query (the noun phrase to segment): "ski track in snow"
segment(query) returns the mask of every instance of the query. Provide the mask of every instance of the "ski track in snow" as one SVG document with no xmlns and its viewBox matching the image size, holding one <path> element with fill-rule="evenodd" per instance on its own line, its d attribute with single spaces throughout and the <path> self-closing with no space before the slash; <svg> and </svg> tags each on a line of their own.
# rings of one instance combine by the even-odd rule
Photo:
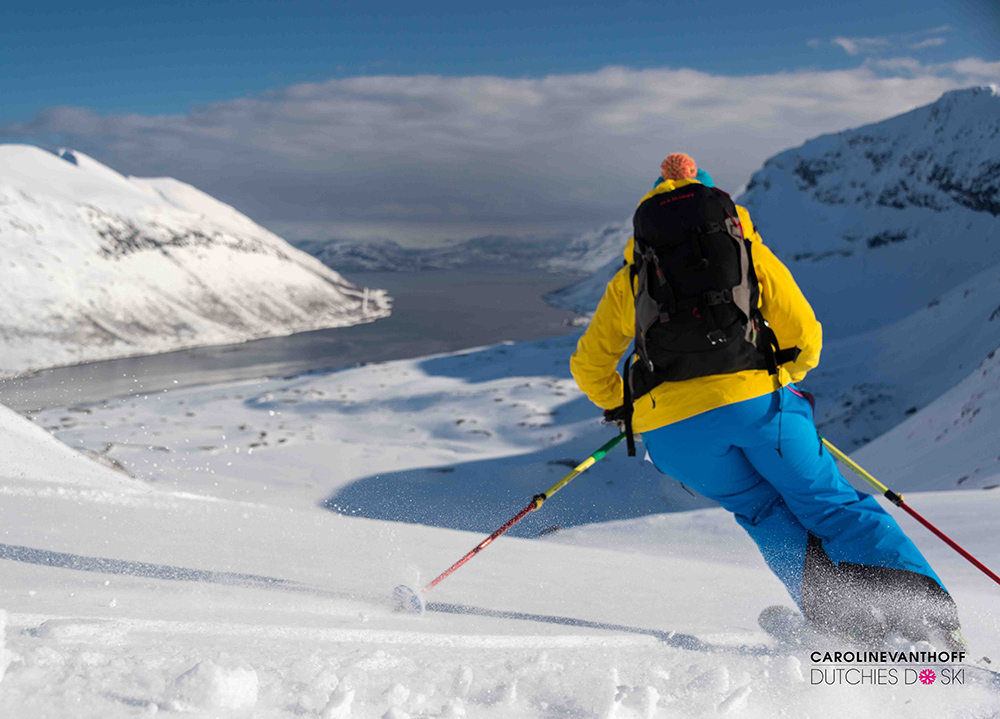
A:
<svg viewBox="0 0 1000 719">
<path fill-rule="evenodd" d="M 44 625 L 44 629 L 37 632 L 45 636 L 58 636 L 71 639 L 105 634 L 116 637 L 134 632 L 175 635 L 184 634 L 202 636 L 211 635 L 325 643 L 346 643 L 432 647 L 494 649 L 506 648 L 531 649 L 650 646 L 658 645 L 658 640 L 652 637 L 610 636 L 531 636 L 489 635 L 452 635 L 403 631 L 315 628 L 227 623 L 128 619 L 120 620 L 92 617 L 59 617 L 34 614 L 8 614 L 8 622 L 14 626 L 36 627 Z"/>
</svg>

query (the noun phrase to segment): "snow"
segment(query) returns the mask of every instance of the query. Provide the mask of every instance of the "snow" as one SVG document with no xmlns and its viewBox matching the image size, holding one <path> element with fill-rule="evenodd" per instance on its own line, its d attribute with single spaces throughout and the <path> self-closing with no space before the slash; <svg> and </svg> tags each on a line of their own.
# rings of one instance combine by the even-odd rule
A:
<svg viewBox="0 0 1000 719">
<path fill-rule="evenodd" d="M 390 300 L 383 291 L 371 290 L 364 309 L 364 291 L 231 208 L 178 180 L 128 178 L 78 152 L 64 151 L 61 157 L 30 146 L 3 144 L 0 148 L 0 234 L 4 247 L 4 261 L 0 266 L 0 376 L 43 367 L 251 339 L 374 320 L 389 313 Z"/>
<path fill-rule="evenodd" d="M 937 410 L 929 406 L 948 390 L 978 374 L 976 368 L 1000 345 L 1000 264 L 983 271 L 942 295 L 930 298 L 923 307 L 904 319 L 856 336 L 824 344 L 820 367 L 808 376 L 804 385 L 818 396 L 817 417 L 820 429 L 845 450 L 852 450 L 891 430 L 919 410 L 927 409 L 929 417 L 937 417 Z M 948 486 L 945 474 L 938 482 L 911 484 L 915 475 L 897 475 L 904 489 Z M 980 406 L 996 400 L 991 395 L 980 402 Z M 967 428 L 964 423 L 951 431 L 961 433 Z"/>
<path fill-rule="evenodd" d="M 755 624 L 760 608 L 789 600 L 740 527 L 721 509 L 666 513 L 699 502 L 644 463 L 614 452 L 521 524 L 519 537 L 504 537 L 432 591 L 423 617 L 391 612 L 392 587 L 424 585 L 609 436 L 565 373 L 573 337 L 492 347 L 287 379 L 236 383 L 135 397 L 34 416 L 68 441 L 98 449 L 117 436 L 124 446 L 107 452 L 136 477 L 111 470 L 62 447 L 39 427 L 9 412 L 0 413 L 0 431 L 17 435 L 16 452 L 52 469 L 29 477 L 0 468 L 0 517 L 5 575 L 0 602 L 10 616 L 6 642 L 13 659 L 0 691 L 0 714 L 23 716 L 72 710 L 72 716 L 118 717 L 165 710 L 203 715 L 377 717 L 579 717 L 812 716 L 988 716 L 1000 710 L 1000 697 L 972 684 L 947 692 L 905 687 L 826 687 L 812 684 L 808 655 L 773 656 L 745 651 L 768 643 Z M 906 515 L 896 514 L 958 600 L 974 659 L 996 651 L 1000 637 L 993 585 Z M 1000 506 L 1000 493 L 980 490 L 908 493 L 908 500 L 988 564 L 1000 564 L 991 529 Z M 331 498 L 352 504 L 339 514 L 319 506 Z M 566 528 L 531 540 L 554 523 Z M 699 641 L 721 650 L 698 651 Z"/>
<path fill-rule="evenodd" d="M 751 716 L 772 716 L 781 708 L 793 715 L 837 716 L 849 706 L 853 715 L 950 716 L 956 710 L 997 711 L 997 698 L 970 685 L 960 695 L 919 696 L 915 690 L 839 692 L 807 685 L 798 658 L 701 653 L 677 649 L 647 636 L 518 619 L 435 613 L 420 617 L 394 615 L 378 602 L 380 595 L 410 563 L 437 570 L 476 539 L 475 535 L 336 516 L 317 509 L 288 510 L 223 500 L 212 502 L 153 491 L 127 509 L 72 497 L 56 503 L 23 496 L 14 508 L 39 523 L 64 519 L 49 546 L 71 545 L 83 558 L 153 555 L 193 570 L 216 566 L 219 577 L 195 582 L 142 566 L 134 573 L 83 572 L 20 561 L 8 563 L 1 601 L 13 610 L 9 636 L 15 658 L 0 694 L 0 709 L 13 715 L 127 716 L 160 711 L 190 711 L 212 717 L 215 711 L 252 711 L 254 716 L 420 716 L 545 717 L 697 716 L 742 709 Z M 698 630 L 722 643 L 762 642 L 752 627 L 755 608 L 734 600 L 754 587 L 756 602 L 772 601 L 781 595 L 765 568 L 721 566 L 690 553 L 687 561 L 560 543 L 505 539 L 441 587 L 438 599 L 506 610 L 623 621 L 632 626 Z M 10 543 L 38 538 L 24 519 L 12 525 Z M 236 573 L 278 575 L 287 583 L 261 584 L 235 578 Z M 664 526 L 661 546 L 669 547 L 676 535 Z M 346 554 L 327 551 L 346 542 L 354 550 Z M 630 536 L 628 522 L 616 528 L 619 539 Z M 962 599 L 976 598 L 972 578 Z M 106 599 L 112 592 L 120 601 L 111 609 Z M 138 529 L 145 536 L 141 546 L 132 541 Z M 729 519 L 714 510 L 720 526 Z"/>
<path fill-rule="evenodd" d="M 210 660 L 200 662 L 173 680 L 166 693 L 166 708 L 173 711 L 190 712 L 206 709 L 216 709 L 238 711 L 244 711 L 252 708 L 257 702 L 259 689 L 256 671 L 239 667 L 232 669 L 222 668 Z"/>
<path fill-rule="evenodd" d="M 894 482 L 902 489 L 928 489 L 945 487 L 995 489 L 1000 487 L 1000 443 L 997 430 L 1000 425 L 1000 357 L 992 350 L 971 375 L 930 404 L 925 410 L 908 419 L 857 452 L 858 459 L 865 462 L 887 482 Z"/>
<path fill-rule="evenodd" d="M 7 668 L 11 661 L 10 654 L 6 647 L 7 615 L 4 610 L 0 610 L 0 683 L 3 679 Z"/>
<path fill-rule="evenodd" d="M 493 502 L 517 511 L 540 486 L 548 486 L 604 442 L 594 437 L 597 412 L 576 387 L 567 366 L 577 335 L 545 340 L 504 344 L 445 355 L 375 364 L 347 370 L 178 390 L 45 410 L 33 418 L 69 445 L 124 468 L 150 482 L 190 492 L 209 491 L 220 496 L 258 501 L 281 501 L 309 507 L 319 502 L 346 514 L 486 531 L 495 520 Z M 630 462 L 624 453 L 610 457 L 588 475 L 596 490 L 587 500 L 568 497 L 544 517 L 524 522 L 524 530 L 536 533 L 550 525 L 617 518 L 704 504 L 671 481 L 666 481 L 647 463 Z M 616 481 L 625 468 L 636 476 L 627 482 Z M 541 450 L 549 453 L 541 464 L 534 455 Z M 441 506 L 442 491 L 450 497 L 447 508 Z"/>
<path fill-rule="evenodd" d="M 620 257 L 627 241 L 631 236 L 631 217 L 625 222 L 607 224 L 597 230 L 586 232 L 573 238 L 566 247 L 546 264 L 546 268 L 553 270 L 563 269 L 574 272 L 587 273 L 597 272 L 609 262 L 618 259 L 618 264 L 621 265 Z"/>
</svg>

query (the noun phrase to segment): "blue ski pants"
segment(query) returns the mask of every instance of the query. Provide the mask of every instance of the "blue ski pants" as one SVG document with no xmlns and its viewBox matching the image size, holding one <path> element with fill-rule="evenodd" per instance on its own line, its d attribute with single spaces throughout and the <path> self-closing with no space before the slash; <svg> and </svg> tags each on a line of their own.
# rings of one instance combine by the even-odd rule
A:
<svg viewBox="0 0 1000 719">
<path fill-rule="evenodd" d="M 757 545 L 766 563 L 809 617 L 809 582 L 825 585 L 813 588 L 814 605 L 838 594 L 829 590 L 830 582 L 856 585 L 859 578 L 872 577 L 872 584 L 882 588 L 894 582 L 910 591 L 944 597 L 953 606 L 941 582 L 920 552 L 873 496 L 856 491 L 842 476 L 833 457 L 822 446 L 808 400 L 786 387 L 778 392 L 715 409 L 642 434 L 642 440 L 655 467 L 730 510 Z M 851 568 L 852 573 L 836 577 L 837 567 Z"/>
</svg>

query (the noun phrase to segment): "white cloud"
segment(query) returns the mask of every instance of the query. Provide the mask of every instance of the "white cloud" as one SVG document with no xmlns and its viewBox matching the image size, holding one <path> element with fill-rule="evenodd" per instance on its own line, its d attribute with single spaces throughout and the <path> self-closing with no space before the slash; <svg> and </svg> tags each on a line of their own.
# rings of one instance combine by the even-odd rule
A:
<svg viewBox="0 0 1000 719">
<path fill-rule="evenodd" d="M 922 49 L 930 47 L 938 47 L 943 46 L 947 42 L 945 38 L 941 37 L 932 37 L 924 40 L 913 43 L 909 45 L 909 49 L 917 50 L 918 49 Z"/>
<path fill-rule="evenodd" d="M 952 31 L 951 26 L 945 25 L 914 33 L 869 37 L 846 37 L 840 36 L 830 39 L 829 44 L 839 47 L 851 56 L 868 55 L 873 55 L 904 50 L 918 50 L 935 47 L 941 47 L 947 43 L 946 35 Z M 810 48 L 819 49 L 826 44 L 820 40 L 811 40 L 806 43 Z"/>
<path fill-rule="evenodd" d="M 26 122 L 0 127 L 0 137 L 51 139 L 77 147 L 125 172 L 140 175 L 173 175 L 205 189 L 290 238 L 335 236 L 386 237 L 413 243 L 491 233 L 542 234 L 586 228 L 625 216 L 652 181 L 662 157 L 673 151 L 689 151 L 726 188 L 737 189 L 768 156 L 816 135 L 881 119 L 935 100 L 942 92 L 959 87 L 1000 81 L 1000 64 L 974 59 L 930 67 L 910 58 L 895 58 L 840 71 L 803 71 L 747 76 L 718 75 L 687 69 L 635 70 L 611 67 L 597 72 L 526 79 L 495 77 L 387 76 L 359 77 L 296 85 L 257 96 L 220 103 L 172 117 L 135 114 L 103 116 L 81 108 L 52 107 Z"/>
<path fill-rule="evenodd" d="M 996 78 L 1000 78 L 1000 61 L 994 62 L 989 62 L 974 58 L 969 58 L 953 62 L 950 67 L 957 73 L 964 75 L 974 76 L 982 78 L 985 83 L 996 82 Z"/>
<path fill-rule="evenodd" d="M 831 40 L 831 43 L 840 47 L 850 55 L 855 56 L 864 53 L 866 54 L 888 48 L 891 44 L 888 38 L 880 37 L 857 37 L 853 38 L 841 37 L 836 37 Z"/>
</svg>

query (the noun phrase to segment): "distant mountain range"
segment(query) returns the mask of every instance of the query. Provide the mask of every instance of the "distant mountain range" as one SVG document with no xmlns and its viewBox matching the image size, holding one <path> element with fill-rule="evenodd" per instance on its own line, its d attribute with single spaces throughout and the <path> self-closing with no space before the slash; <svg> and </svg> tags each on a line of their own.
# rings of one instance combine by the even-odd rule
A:
<svg viewBox="0 0 1000 719">
<path fill-rule="evenodd" d="M 346 272 L 435 270 L 453 269 L 461 267 L 505 267 L 548 271 L 557 274 L 578 275 L 592 272 L 605 262 L 609 243 L 606 228 L 576 236 L 568 235 L 530 239 L 495 236 L 480 237 L 433 248 L 407 248 L 392 240 L 303 240 L 293 244 L 311 254 L 328 266 Z"/>
<path fill-rule="evenodd" d="M 314 256 L 328 266 L 346 272 L 387 271 L 442 270 L 468 266 L 501 264 L 513 267 L 539 267 L 560 251 L 569 241 L 569 237 L 538 241 L 496 236 L 474 238 L 440 247 L 426 248 L 407 248 L 392 240 L 307 240 L 296 242 L 296 246 Z"/>
<path fill-rule="evenodd" d="M 0 377 L 31 369 L 204 345 L 228 343 L 374 320 L 390 313 L 390 298 L 380 290 L 366 291 L 231 208 L 193 187 L 169 178 L 145 179 L 124 176 L 81 153 L 66 151 L 58 155 L 26 145 L 0 145 L 0 240 L 4 245 L 0 270 Z"/>
</svg>

